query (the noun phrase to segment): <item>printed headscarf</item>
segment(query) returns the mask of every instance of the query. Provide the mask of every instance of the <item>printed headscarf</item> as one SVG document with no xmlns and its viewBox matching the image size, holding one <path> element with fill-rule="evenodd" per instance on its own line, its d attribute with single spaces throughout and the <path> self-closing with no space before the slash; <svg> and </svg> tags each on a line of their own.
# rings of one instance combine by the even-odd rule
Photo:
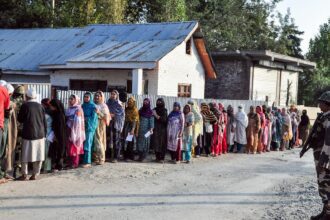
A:
<svg viewBox="0 0 330 220">
<path fill-rule="evenodd" d="M 110 112 L 110 113 L 115 115 L 113 119 L 115 129 L 121 132 L 123 130 L 125 118 L 125 112 L 119 100 L 119 94 L 117 90 L 111 91 L 115 93 L 116 93 L 117 96 L 116 99 L 112 99 L 110 98 L 107 103 L 108 108 Z"/>
<path fill-rule="evenodd" d="M 216 116 L 210 111 L 210 109 L 209 105 L 205 104 L 207 103 L 202 103 L 201 106 L 201 113 L 205 122 L 216 122 L 217 120 Z"/>
<path fill-rule="evenodd" d="M 135 121 L 136 125 L 135 134 L 139 133 L 138 132 L 139 122 L 139 114 L 138 110 L 136 106 L 136 101 L 133 96 L 128 98 L 127 106 L 125 110 L 125 121 L 127 122 L 134 123 Z"/>
</svg>

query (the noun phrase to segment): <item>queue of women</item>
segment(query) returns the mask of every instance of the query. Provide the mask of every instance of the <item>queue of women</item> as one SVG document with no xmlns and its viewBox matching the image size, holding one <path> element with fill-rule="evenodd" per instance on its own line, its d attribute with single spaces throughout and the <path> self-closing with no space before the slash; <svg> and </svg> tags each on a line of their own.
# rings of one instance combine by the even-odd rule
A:
<svg viewBox="0 0 330 220">
<path fill-rule="evenodd" d="M 295 105 L 288 109 L 268 108 L 264 106 L 250 107 L 250 112 L 246 114 L 242 105 L 235 109 L 230 105 L 226 107 L 220 103 L 203 103 L 199 106 L 196 102 L 190 101 L 183 106 L 176 102 L 171 106 L 166 106 L 163 99 L 159 97 L 153 109 L 148 98 L 144 99 L 142 107 L 138 109 L 134 98 L 130 96 L 125 104 L 120 101 L 118 91 L 112 91 L 110 97 L 107 102 L 102 91 L 85 93 L 82 102 L 78 96 L 73 94 L 69 97 L 68 108 L 65 110 L 61 101 L 57 99 L 43 99 L 40 105 L 36 100 L 37 95 L 34 89 L 28 90 L 25 95 L 25 101 L 19 105 L 12 96 L 16 90 L 8 83 L 0 87 L 6 89 L 11 97 L 10 106 L 3 105 L 4 111 L 14 111 L 12 120 L 5 120 L 6 133 L 2 133 L 2 144 L 8 152 L 4 154 L 2 164 L 7 160 L 7 165 L 2 166 L 3 174 L 0 178 L 2 183 L 12 179 L 12 174 L 15 161 L 15 152 L 20 148 L 19 164 L 21 168 L 21 176 L 14 179 L 23 181 L 36 179 L 41 172 L 55 172 L 63 169 L 88 168 L 93 165 L 101 165 L 108 161 L 114 163 L 118 161 L 146 161 L 151 151 L 155 157 L 155 162 L 164 163 L 168 152 L 170 156 L 169 163 L 190 163 L 192 157 L 209 156 L 215 157 L 232 152 L 243 152 L 252 154 L 289 149 L 299 145 L 299 139 L 306 140 L 309 128 L 309 119 L 305 110 L 300 117 Z M 20 146 L 11 143 L 13 138 L 19 143 L 19 137 L 23 138 Z M 28 179 L 29 167 L 29 162 L 32 175 Z"/>
</svg>

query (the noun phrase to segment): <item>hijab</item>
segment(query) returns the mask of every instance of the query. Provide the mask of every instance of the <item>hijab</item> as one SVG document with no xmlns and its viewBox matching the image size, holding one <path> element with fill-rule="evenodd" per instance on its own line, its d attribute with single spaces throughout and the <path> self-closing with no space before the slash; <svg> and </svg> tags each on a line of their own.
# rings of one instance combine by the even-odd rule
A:
<svg viewBox="0 0 330 220">
<path fill-rule="evenodd" d="M 205 103 L 202 103 L 201 106 L 201 113 L 203 117 L 206 122 L 213 122 L 217 121 L 217 119 L 215 115 L 210 111 L 210 107 Z"/>
<path fill-rule="evenodd" d="M 116 98 L 114 99 L 112 99 L 110 98 L 107 103 L 108 108 L 110 112 L 110 113 L 115 115 L 113 119 L 115 129 L 119 131 L 122 131 L 124 126 L 125 118 L 125 112 L 123 107 L 122 106 L 120 101 L 119 100 L 119 94 L 117 90 L 115 90 L 111 92 L 113 92 L 117 94 Z"/>
<path fill-rule="evenodd" d="M 153 109 L 156 111 L 157 115 L 162 116 L 166 115 L 167 113 L 167 109 L 165 107 L 165 103 L 163 98 L 158 98 L 156 103 L 156 107 Z"/>
<path fill-rule="evenodd" d="M 150 99 L 146 98 L 145 98 L 143 102 L 143 106 L 140 108 L 139 112 L 140 116 L 147 118 L 149 118 L 153 117 L 153 114 L 150 103 Z M 145 103 L 146 102 L 148 103 Z"/>
<path fill-rule="evenodd" d="M 85 123 L 86 131 L 95 131 L 97 127 L 98 123 L 98 117 L 96 112 L 94 111 L 97 109 L 96 106 L 93 101 L 93 97 L 91 92 L 87 92 L 84 94 L 84 98 L 85 96 L 89 96 L 90 100 L 88 102 L 84 102 L 82 105 L 82 107 L 84 114 Z"/>
<path fill-rule="evenodd" d="M 128 98 L 127 106 L 125 110 L 125 121 L 130 123 L 134 123 L 135 121 L 136 125 L 135 133 L 136 135 L 139 127 L 139 114 L 138 110 L 136 106 L 136 101 L 133 96 Z"/>
<path fill-rule="evenodd" d="M 220 117 L 221 113 L 218 108 L 218 105 L 214 102 L 209 104 L 211 112 L 218 118 Z"/>
<path fill-rule="evenodd" d="M 169 114 L 168 119 L 170 120 L 174 118 L 180 117 L 182 113 L 181 111 L 181 107 L 180 103 L 176 102 L 174 102 L 173 107 L 173 108 L 177 107 L 180 109 L 177 111 L 171 110 L 173 111 Z"/>
<path fill-rule="evenodd" d="M 96 106 L 99 111 L 104 115 L 104 119 L 103 119 L 107 126 L 110 124 L 111 117 L 108 106 L 106 105 L 105 101 L 105 97 L 103 92 L 101 91 L 99 91 L 95 93 L 95 95 L 99 95 L 100 99 L 99 97 L 99 103 L 96 103 Z"/>
</svg>

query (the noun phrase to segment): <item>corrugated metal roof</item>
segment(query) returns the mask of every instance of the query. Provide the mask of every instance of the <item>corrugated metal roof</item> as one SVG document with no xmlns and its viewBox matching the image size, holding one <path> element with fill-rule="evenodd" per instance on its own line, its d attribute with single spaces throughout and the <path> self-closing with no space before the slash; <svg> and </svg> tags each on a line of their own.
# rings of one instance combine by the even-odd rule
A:
<svg viewBox="0 0 330 220">
<path fill-rule="evenodd" d="M 76 62 L 134 62 L 157 61 L 181 43 L 193 31 L 198 22 L 191 21 L 189 22 L 159 23 L 145 24 L 98 25 L 90 25 L 82 28 L 42 29 L 0 29 L 0 69 L 7 70 L 29 70 L 37 71 L 40 65 L 64 65 L 67 61 Z"/>
</svg>

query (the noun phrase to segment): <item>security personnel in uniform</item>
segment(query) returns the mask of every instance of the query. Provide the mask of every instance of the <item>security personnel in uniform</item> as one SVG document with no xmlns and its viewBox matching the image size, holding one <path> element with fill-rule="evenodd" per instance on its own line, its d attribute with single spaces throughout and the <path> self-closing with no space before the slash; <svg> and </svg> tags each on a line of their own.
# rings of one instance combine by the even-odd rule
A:
<svg viewBox="0 0 330 220">
<path fill-rule="evenodd" d="M 330 220 L 330 91 L 326 91 L 328 92 L 323 93 L 318 100 L 319 102 L 319 106 L 322 112 L 323 113 L 319 114 L 315 122 L 315 130 L 309 135 L 312 135 L 310 145 L 314 152 L 314 158 L 316 169 L 318 186 L 319 190 L 319 194 L 322 199 L 323 204 L 324 204 L 322 212 L 319 215 L 311 217 L 311 220 Z"/>
<path fill-rule="evenodd" d="M 18 121 L 17 123 L 17 127 L 18 127 L 16 146 L 15 151 L 14 171 L 13 176 L 15 179 L 17 176 L 17 172 L 21 167 L 21 154 L 22 134 L 22 123 L 21 125 Z M 18 113 L 25 100 L 25 90 L 24 86 L 20 85 L 18 85 L 15 89 L 13 94 L 11 98 L 12 98 L 12 102 L 15 103 L 15 109 L 16 119 L 18 115 Z"/>
</svg>

